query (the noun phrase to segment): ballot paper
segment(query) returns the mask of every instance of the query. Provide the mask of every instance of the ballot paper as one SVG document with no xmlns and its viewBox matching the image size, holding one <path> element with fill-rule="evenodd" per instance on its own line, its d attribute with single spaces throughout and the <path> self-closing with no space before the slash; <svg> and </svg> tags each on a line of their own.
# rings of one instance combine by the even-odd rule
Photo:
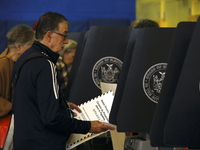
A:
<svg viewBox="0 0 200 150">
<path fill-rule="evenodd" d="M 109 116 L 113 101 L 114 96 L 112 91 L 108 91 L 110 92 L 105 93 L 100 96 L 97 97 L 82 104 L 78 107 L 82 110 L 82 113 L 80 113 L 75 110 L 72 110 L 78 115 L 74 118 L 81 120 L 91 121 L 98 120 L 105 124 L 115 127 L 115 125 L 109 124 Z M 66 150 L 69 150 L 91 139 L 105 133 L 107 131 L 97 134 L 92 133 L 84 134 L 71 134 L 66 144 Z"/>
</svg>

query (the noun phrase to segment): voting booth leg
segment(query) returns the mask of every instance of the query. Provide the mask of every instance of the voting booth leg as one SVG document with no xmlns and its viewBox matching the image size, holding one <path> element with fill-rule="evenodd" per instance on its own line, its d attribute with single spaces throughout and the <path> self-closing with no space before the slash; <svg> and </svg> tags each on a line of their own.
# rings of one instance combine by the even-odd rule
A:
<svg viewBox="0 0 200 150">
<path fill-rule="evenodd" d="M 152 147 L 150 144 L 150 134 L 145 132 L 139 132 L 138 136 L 140 139 L 135 141 L 135 150 L 157 150 L 157 148 L 156 147 Z"/>
<path fill-rule="evenodd" d="M 138 135 L 134 137 L 127 137 L 125 141 L 125 144 L 124 145 L 126 149 L 131 150 L 157 150 L 157 148 L 156 147 L 152 147 L 150 144 L 150 136 L 149 134 L 144 132 L 140 132 L 139 134 L 138 132 Z"/>
<path fill-rule="evenodd" d="M 135 150 L 157 150 L 157 148 L 156 147 L 152 147 L 150 144 L 150 141 L 138 140 L 136 140 L 135 143 Z"/>
<path fill-rule="evenodd" d="M 178 147 L 152 147 L 150 144 L 150 135 L 149 133 L 141 132 L 139 133 L 138 134 L 138 135 L 134 137 L 127 137 L 125 141 L 125 149 L 132 150 L 185 150 L 182 147 L 178 148 L 180 147 L 176 148 Z"/>
<path fill-rule="evenodd" d="M 120 150 L 124 149 L 124 145 L 125 137 L 126 137 L 125 133 L 121 132 L 123 133 L 120 133 L 115 130 L 110 130 L 111 140 L 112 140 L 113 150 Z"/>
<path fill-rule="evenodd" d="M 143 140 L 136 138 L 134 139 L 129 139 L 129 141 L 126 141 L 126 149 L 131 150 L 184 150 L 183 148 L 169 147 L 153 147 L 150 145 L 150 141 L 148 140 Z"/>
<path fill-rule="evenodd" d="M 180 147 L 169 147 L 171 148 L 167 147 L 159 147 L 155 150 L 184 150 L 184 148 Z"/>
</svg>

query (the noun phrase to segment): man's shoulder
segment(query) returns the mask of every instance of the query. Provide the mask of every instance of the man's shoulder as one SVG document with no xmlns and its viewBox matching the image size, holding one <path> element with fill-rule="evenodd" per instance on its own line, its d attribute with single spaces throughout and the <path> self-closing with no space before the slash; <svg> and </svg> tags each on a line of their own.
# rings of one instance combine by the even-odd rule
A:
<svg viewBox="0 0 200 150">
<path fill-rule="evenodd" d="M 18 59 L 16 62 L 16 65 L 20 64 L 27 56 L 34 52 L 35 52 L 35 50 L 31 48 L 30 48 L 24 52 Z"/>
<path fill-rule="evenodd" d="M 16 63 L 17 66 L 24 62 L 24 61 L 28 61 L 32 59 L 36 59 L 41 58 L 49 59 L 47 55 L 46 55 L 42 52 L 32 47 L 30 48 L 23 53 L 19 58 Z"/>
<path fill-rule="evenodd" d="M 31 62 L 34 62 L 32 61 L 34 57 L 36 59 L 37 59 L 38 56 L 38 59 L 40 55 L 41 57 L 41 52 L 34 49 L 34 48 L 30 48 L 24 52 L 19 58 L 14 65 L 13 72 L 14 73 L 16 73 L 19 69 L 20 68 L 26 64 L 26 63 L 29 64 Z M 41 64 L 41 65 L 44 64 L 44 60 Z M 34 60 L 37 61 L 38 61 L 38 60 Z"/>
<path fill-rule="evenodd" d="M 43 54 L 42 53 L 42 52 L 31 50 L 33 49 L 29 49 L 23 53 L 17 61 L 14 66 L 13 71 L 13 79 L 15 76 L 19 76 L 19 74 L 27 74 L 29 72 L 41 72 L 38 70 L 45 70 L 51 67 L 47 67 L 50 66 L 48 61 L 48 57 Z"/>
</svg>

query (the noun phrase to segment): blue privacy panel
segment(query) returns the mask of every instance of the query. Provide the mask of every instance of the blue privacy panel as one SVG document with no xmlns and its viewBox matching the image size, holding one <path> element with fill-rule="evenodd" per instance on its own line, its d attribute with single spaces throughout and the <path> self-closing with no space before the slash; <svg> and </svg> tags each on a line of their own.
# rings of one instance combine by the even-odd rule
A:
<svg viewBox="0 0 200 150">
<path fill-rule="evenodd" d="M 0 42 L 1 40 L 0 47 L 0 54 L 7 46 L 7 40 L 6 35 L 9 30 L 15 26 L 21 24 L 25 24 L 31 27 L 32 29 L 32 26 L 34 22 L 35 21 L 32 21 L 28 20 L 30 21 L 24 20 L 8 20 L 10 21 L 6 20 L 0 20 L 0 28 L 1 26 L 0 33 Z"/>
<path fill-rule="evenodd" d="M 31 29 L 35 21 L 25 20 L 10 20 L 8 21 L 7 22 L 7 32 L 12 28 L 17 25 L 22 24 L 28 25 Z"/>
<path fill-rule="evenodd" d="M 69 21 L 69 25 L 68 23 L 69 28 L 69 32 L 84 32 L 88 30 L 89 28 L 87 21 Z"/>
<path fill-rule="evenodd" d="M 33 1 L 21 0 L 1 0 L 0 3 L 0 20 L 37 20 L 41 14 L 42 14 L 48 11 L 52 11 L 61 13 L 66 16 L 69 20 L 82 20 L 80 21 L 86 20 L 90 18 L 127 18 L 131 20 L 135 20 L 135 0 L 80 0 L 56 0 L 58 1 L 52 0 L 37 0 Z"/>
<path fill-rule="evenodd" d="M 129 26 L 131 22 L 130 23 L 130 19 L 122 18 L 116 18 L 118 19 L 114 18 L 115 19 L 111 18 L 104 18 L 106 19 L 98 18 L 92 18 L 88 20 L 89 27 L 90 26 Z"/>
<path fill-rule="evenodd" d="M 39 19 L 40 16 L 46 12 L 49 11 L 57 12 L 63 14 L 69 21 L 69 32 L 84 32 L 88 31 L 91 26 L 96 25 L 113 25 L 113 22 L 117 26 L 129 26 L 130 21 L 135 20 L 135 6 L 136 0 L 77 0 L 56 0 L 58 1 L 50 0 L 37 0 L 33 1 L 21 0 L 0 0 L 0 22 L 0 28 L 1 26 L 0 34 L 0 38 L 1 42 L 0 47 L 0 53 L 6 46 L 6 39 L 5 35 L 12 27 L 18 24 L 26 24 L 32 27 L 34 22 Z M 96 18 L 98 20 L 92 20 Z"/>
<path fill-rule="evenodd" d="M 0 28 L 1 26 L 0 33 L 0 42 L 1 40 L 0 45 L 0 54 L 6 47 L 7 43 L 6 34 L 7 26 L 7 22 L 5 21 L 0 21 Z"/>
</svg>

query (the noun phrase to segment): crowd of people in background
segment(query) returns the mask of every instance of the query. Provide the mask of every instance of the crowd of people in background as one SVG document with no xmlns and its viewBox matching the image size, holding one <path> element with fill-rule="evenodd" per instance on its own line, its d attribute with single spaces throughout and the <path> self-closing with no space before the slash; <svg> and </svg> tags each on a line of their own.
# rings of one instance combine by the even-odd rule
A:
<svg viewBox="0 0 200 150">
<path fill-rule="evenodd" d="M 12 76 L 12 72 L 14 65 L 14 64 L 22 54 L 23 53 L 29 48 L 30 48 L 33 43 L 35 39 L 35 35 L 34 32 L 29 26 L 25 25 L 18 25 L 14 27 L 6 34 L 7 40 L 7 48 L 1 53 L 0 58 L 0 117 L 3 117 L 3 119 L 9 118 L 11 116 L 12 104 L 13 99 L 12 98 L 12 84 L 11 80 Z M 9 147 L 6 149 L 11 149 L 13 148 L 12 144 L 12 140 L 7 140 L 4 147 Z M 10 124 L 10 131 L 12 132 L 14 127 L 13 120 Z M 1 141 L 6 139 L 5 138 L 7 137 L 1 137 Z"/>
</svg>

